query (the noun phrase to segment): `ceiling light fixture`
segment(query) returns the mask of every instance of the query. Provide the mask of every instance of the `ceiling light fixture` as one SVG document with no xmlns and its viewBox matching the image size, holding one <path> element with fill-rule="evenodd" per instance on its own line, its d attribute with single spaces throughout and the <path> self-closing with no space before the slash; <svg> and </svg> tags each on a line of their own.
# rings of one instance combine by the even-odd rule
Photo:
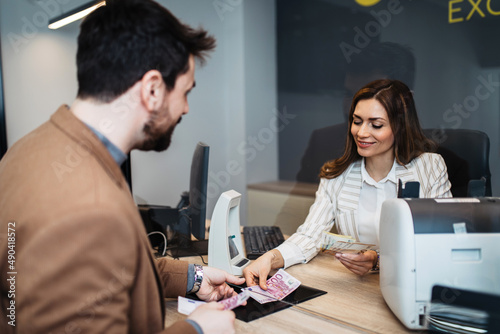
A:
<svg viewBox="0 0 500 334">
<path fill-rule="evenodd" d="M 80 19 L 86 16 L 96 9 L 106 4 L 104 0 L 98 1 L 92 1 L 88 3 L 76 8 L 69 12 L 63 14 L 50 20 L 49 23 L 48 28 L 53 29 L 57 29 L 70 23 Z"/>
</svg>

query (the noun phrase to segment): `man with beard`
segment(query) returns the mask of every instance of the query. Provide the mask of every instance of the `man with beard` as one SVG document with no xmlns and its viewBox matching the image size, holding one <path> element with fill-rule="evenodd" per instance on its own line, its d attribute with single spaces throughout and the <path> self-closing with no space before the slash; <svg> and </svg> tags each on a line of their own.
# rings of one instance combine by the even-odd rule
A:
<svg viewBox="0 0 500 334">
<path fill-rule="evenodd" d="M 161 151 L 168 147 L 172 133 L 181 116 L 188 113 L 187 95 L 194 86 L 195 59 L 203 60 L 207 52 L 215 48 L 215 40 L 202 29 L 195 30 L 181 23 L 167 10 L 151 0 L 108 0 L 106 5 L 96 10 L 83 21 L 78 39 L 77 63 L 79 88 L 76 100 L 69 106 L 63 105 L 46 122 L 14 144 L 0 162 L 0 248 L 1 290 L 0 333 L 158 333 L 164 331 L 165 306 L 163 297 L 175 297 L 191 293 L 203 300 L 214 301 L 232 296 L 234 292 L 225 282 L 240 284 L 244 281 L 217 269 L 191 265 L 181 261 L 153 258 L 144 225 L 119 167 L 132 149 Z M 168 328 L 168 333 L 234 333 L 234 312 L 223 310 L 222 304 L 208 303 L 195 311 L 184 321 L 180 321 Z"/>
</svg>

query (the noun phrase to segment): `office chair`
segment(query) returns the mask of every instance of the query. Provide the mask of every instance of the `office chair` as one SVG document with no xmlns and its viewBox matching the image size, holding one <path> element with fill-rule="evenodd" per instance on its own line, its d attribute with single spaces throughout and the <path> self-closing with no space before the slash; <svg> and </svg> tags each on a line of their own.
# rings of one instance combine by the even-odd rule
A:
<svg viewBox="0 0 500 334">
<path fill-rule="evenodd" d="M 450 180 L 454 197 L 477 197 L 492 196 L 491 179 L 491 175 L 489 165 L 489 159 L 490 143 L 489 138 L 486 133 L 478 130 L 462 129 L 439 129 L 424 129 L 425 135 L 436 142 L 439 146 L 437 153 L 444 150 L 443 157 L 449 171 L 455 170 L 462 159 L 466 162 L 466 166 L 460 167 L 461 172 L 455 174 L 454 181 L 450 175 Z M 454 182 L 459 185 L 466 185 L 466 192 L 458 190 L 456 195 L 452 187 Z M 453 159 L 453 154 L 450 155 L 448 150 L 458 156 L 459 160 Z"/>
</svg>

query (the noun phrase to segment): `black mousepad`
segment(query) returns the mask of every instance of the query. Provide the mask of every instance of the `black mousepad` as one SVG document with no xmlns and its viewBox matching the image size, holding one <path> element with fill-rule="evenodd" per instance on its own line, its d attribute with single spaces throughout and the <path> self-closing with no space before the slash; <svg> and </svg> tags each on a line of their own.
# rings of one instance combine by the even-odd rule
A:
<svg viewBox="0 0 500 334">
<path fill-rule="evenodd" d="M 240 306 L 232 310 L 235 312 L 236 318 L 245 322 L 249 322 L 260 318 L 281 310 L 322 295 L 328 293 L 325 291 L 313 288 L 301 284 L 299 287 L 281 301 L 272 302 L 261 304 L 251 298 L 248 299 L 246 306 Z M 233 287 L 237 293 L 241 292 L 241 289 L 246 287 L 246 284 L 236 286 L 238 285 L 228 284 Z"/>
</svg>

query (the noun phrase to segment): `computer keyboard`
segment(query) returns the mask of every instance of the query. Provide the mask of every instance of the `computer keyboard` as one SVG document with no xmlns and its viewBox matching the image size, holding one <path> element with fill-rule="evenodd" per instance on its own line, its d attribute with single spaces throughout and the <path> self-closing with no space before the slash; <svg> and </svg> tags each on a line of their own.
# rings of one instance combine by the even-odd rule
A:
<svg viewBox="0 0 500 334">
<path fill-rule="evenodd" d="M 243 226 L 243 235 L 245 244 L 246 256 L 247 258 L 252 260 L 257 258 L 266 252 L 276 247 L 281 244 L 284 240 L 283 234 L 278 226 Z"/>
</svg>

